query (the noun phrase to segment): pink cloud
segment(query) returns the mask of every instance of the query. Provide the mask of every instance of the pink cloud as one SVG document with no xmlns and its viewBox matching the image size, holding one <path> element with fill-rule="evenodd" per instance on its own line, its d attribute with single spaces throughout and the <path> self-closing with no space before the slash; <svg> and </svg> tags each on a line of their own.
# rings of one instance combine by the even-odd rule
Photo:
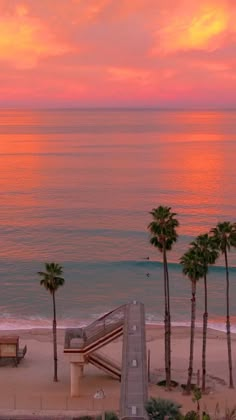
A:
<svg viewBox="0 0 236 420">
<path fill-rule="evenodd" d="M 132 105 L 170 106 L 199 103 L 205 105 L 213 103 L 232 104 L 236 97 L 236 31 L 235 27 L 236 13 L 236 0 L 134 0 L 40 0 L 0 0 L 0 105 L 7 103 L 39 103 L 63 105 L 67 103 L 74 105 Z"/>
<path fill-rule="evenodd" d="M 149 83 L 150 79 L 150 72 L 146 70 L 132 68 L 120 67 L 111 67 L 107 69 L 107 70 L 110 80 L 117 82 L 125 82 L 132 83 L 140 85 L 145 85 Z"/>
</svg>

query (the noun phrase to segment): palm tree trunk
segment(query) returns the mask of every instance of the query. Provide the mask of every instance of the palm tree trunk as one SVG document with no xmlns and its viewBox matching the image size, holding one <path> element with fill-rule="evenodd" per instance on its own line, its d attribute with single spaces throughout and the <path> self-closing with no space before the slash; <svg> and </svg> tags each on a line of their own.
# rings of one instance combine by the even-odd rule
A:
<svg viewBox="0 0 236 420">
<path fill-rule="evenodd" d="M 168 385 L 167 383 L 168 388 L 171 388 L 171 326 L 170 307 L 170 299 L 169 282 L 169 278 L 168 267 L 166 253 L 165 251 L 164 256 L 165 264 L 166 278 L 166 282 L 167 302 L 167 332 L 168 350 L 167 348 L 168 354 Z"/>
<path fill-rule="evenodd" d="M 169 349 L 168 330 L 168 309 L 167 290 L 167 280 L 166 265 L 165 260 L 166 262 L 166 256 L 165 254 L 166 252 L 164 247 L 163 252 L 163 260 L 164 280 L 164 289 L 165 309 L 165 317 L 164 321 L 165 329 L 165 366 L 166 382 L 166 386 L 169 390 L 170 386 L 169 367 Z"/>
<path fill-rule="evenodd" d="M 226 306 L 227 310 L 226 321 L 227 341 L 228 351 L 228 356 L 229 374 L 229 388 L 234 388 L 232 370 L 232 361 L 231 342 L 230 324 L 230 320 L 229 301 L 229 279 L 228 262 L 227 251 L 225 248 L 225 252 L 224 254 L 225 258 L 226 276 Z"/>
<path fill-rule="evenodd" d="M 186 389 L 186 393 L 190 395 L 191 389 L 191 383 L 193 371 L 193 364 L 194 344 L 195 322 L 196 312 L 196 281 L 192 279 L 192 289 L 191 308 L 191 328 L 190 347 L 189 365 L 188 372 L 188 377 Z"/>
<path fill-rule="evenodd" d="M 55 296 L 55 292 L 52 293 L 53 303 L 53 341 L 54 359 L 54 382 L 56 382 L 58 381 L 57 370 L 57 332 L 56 315 L 56 311 Z"/>
<path fill-rule="evenodd" d="M 203 337 L 202 356 L 202 391 L 205 392 L 206 386 L 206 347 L 207 333 L 208 313 L 208 309 L 207 305 L 208 301 L 207 296 L 207 278 L 205 274 L 204 276 L 204 289 L 205 307 L 203 317 Z"/>
</svg>

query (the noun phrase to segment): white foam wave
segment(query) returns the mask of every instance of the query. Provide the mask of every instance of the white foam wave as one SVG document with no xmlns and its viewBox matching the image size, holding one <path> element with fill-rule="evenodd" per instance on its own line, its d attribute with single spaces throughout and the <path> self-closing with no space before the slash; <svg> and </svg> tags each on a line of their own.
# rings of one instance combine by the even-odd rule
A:
<svg viewBox="0 0 236 420">
<path fill-rule="evenodd" d="M 225 320 L 223 319 L 219 321 L 209 319 L 208 322 L 208 328 L 214 330 L 222 332 L 226 332 Z M 159 326 L 164 324 L 163 320 L 159 319 L 154 315 L 150 314 L 147 314 L 147 319 L 146 321 L 148 325 L 155 325 Z M 190 327 L 190 321 L 172 321 L 172 326 L 175 327 Z M 232 333 L 236 333 L 236 321 L 235 317 L 231 319 L 231 331 Z M 196 327 L 201 328 L 202 328 L 202 320 L 197 320 L 195 324 Z"/>
<path fill-rule="evenodd" d="M 39 317 L 30 317 L 21 319 L 17 318 L 9 317 L 9 314 L 4 313 L 0 319 L 0 330 L 10 331 L 17 330 L 45 329 L 51 329 L 52 325 L 52 320 L 50 319 Z M 58 329 L 82 327 L 94 321 L 97 318 L 101 315 L 96 314 L 96 316 L 92 314 L 90 319 L 72 319 L 58 320 L 57 325 Z M 219 321 L 209 320 L 208 324 L 208 328 L 218 331 L 226 332 L 225 321 Z M 152 315 L 148 313 L 146 320 L 147 325 L 159 326 L 163 325 L 163 321 Z M 172 321 L 172 327 L 190 327 L 190 321 Z M 231 325 L 231 332 L 236 334 L 236 324 L 232 322 Z M 196 321 L 196 327 L 202 328 L 202 321 Z"/>
<path fill-rule="evenodd" d="M 51 329 L 52 325 L 52 320 L 39 318 L 31 318 L 33 317 L 25 319 L 21 319 L 7 318 L 9 319 L 0 318 L 0 330 L 5 330 L 10 331 L 17 330 L 21 330 L 44 329 Z M 82 327 L 89 323 L 89 321 L 82 320 L 78 321 L 79 320 L 70 320 L 60 321 L 60 319 L 57 323 L 57 328 L 61 329 L 68 328 Z"/>
</svg>

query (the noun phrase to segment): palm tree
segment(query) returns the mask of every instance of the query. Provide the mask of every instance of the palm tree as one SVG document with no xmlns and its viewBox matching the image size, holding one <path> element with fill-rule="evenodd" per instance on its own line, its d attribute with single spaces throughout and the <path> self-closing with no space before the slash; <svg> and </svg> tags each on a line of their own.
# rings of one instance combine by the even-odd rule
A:
<svg viewBox="0 0 236 420">
<path fill-rule="evenodd" d="M 194 340 L 195 329 L 196 307 L 196 288 L 197 282 L 200 278 L 204 276 L 204 267 L 200 259 L 197 251 L 192 247 L 181 257 L 180 262 L 183 267 L 183 273 L 190 279 L 192 287 L 191 310 L 191 325 L 190 348 L 189 364 L 188 373 L 188 377 L 186 389 L 186 393 L 190 395 L 191 388 L 191 384 L 193 369 Z"/>
<path fill-rule="evenodd" d="M 203 335 L 202 358 L 202 391 L 205 392 L 206 378 L 206 347 L 207 333 L 208 313 L 208 309 L 207 276 L 209 264 L 210 265 L 214 264 L 219 254 L 216 248 L 215 242 L 212 239 L 208 234 L 202 234 L 204 235 L 199 235 L 191 245 L 195 250 L 197 252 L 200 259 L 203 265 L 204 269 L 203 275 L 204 279 L 204 303 L 203 326 Z"/>
<path fill-rule="evenodd" d="M 236 247 L 236 223 L 232 223 L 228 221 L 224 222 L 218 223 L 216 227 L 211 230 L 212 235 L 219 250 L 224 256 L 225 261 L 226 277 L 226 326 L 227 338 L 228 354 L 229 376 L 229 387 L 234 389 L 232 370 L 232 361 L 231 344 L 230 321 L 229 298 L 229 280 L 228 257 L 228 253 L 232 247 Z"/>
<path fill-rule="evenodd" d="M 171 386 L 171 329 L 170 306 L 169 277 L 167 259 L 167 251 L 171 250 L 173 245 L 177 240 L 178 236 L 176 230 L 179 225 L 179 221 L 175 218 L 176 214 L 171 211 L 171 207 L 161 206 L 157 208 L 153 208 L 150 213 L 153 219 L 151 223 L 148 225 L 148 229 L 151 235 L 150 243 L 158 249 L 162 253 L 163 257 L 164 285 L 164 296 L 165 316 L 164 320 L 165 328 L 165 359 L 166 381 L 166 385 L 169 389 Z"/>
<path fill-rule="evenodd" d="M 54 382 L 58 382 L 57 369 L 57 335 L 56 312 L 55 293 L 61 285 L 62 287 L 64 283 L 64 278 L 62 277 L 63 271 L 63 267 L 56 263 L 45 263 L 45 272 L 38 272 L 41 279 L 40 281 L 40 285 L 44 286 L 47 291 L 49 291 L 52 296 L 53 304 L 53 341 L 54 363 Z"/>
</svg>

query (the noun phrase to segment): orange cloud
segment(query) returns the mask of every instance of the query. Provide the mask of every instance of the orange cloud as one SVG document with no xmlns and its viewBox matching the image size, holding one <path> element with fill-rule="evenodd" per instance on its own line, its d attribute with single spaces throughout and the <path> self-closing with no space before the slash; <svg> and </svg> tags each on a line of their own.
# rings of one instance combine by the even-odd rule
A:
<svg viewBox="0 0 236 420">
<path fill-rule="evenodd" d="M 170 53 L 182 50 L 213 50 L 218 48 L 222 45 L 225 33 L 228 28 L 230 14 L 228 9 L 222 1 L 217 4 L 213 3 L 209 4 L 196 1 L 197 9 L 189 10 L 184 3 L 180 9 L 171 15 L 165 16 L 164 22 L 159 30 L 154 32 L 155 45 L 151 50 L 151 54 L 161 53 Z"/>
<path fill-rule="evenodd" d="M 9 16 L 1 16 L 0 21 L 0 60 L 8 62 L 15 68 L 25 69 L 34 67 L 40 59 L 51 56 L 63 55 L 66 51 L 72 51 L 70 46 L 60 42 L 54 38 L 53 34 L 51 34 L 46 25 L 37 18 L 30 18 L 28 15 L 28 10 L 26 6 L 22 4 L 18 4 L 15 9 L 15 13 Z"/>
<path fill-rule="evenodd" d="M 98 20 L 103 13 L 105 12 L 106 8 L 110 5 L 111 1 L 111 0 L 72 0 L 72 8 L 74 8 L 74 12 L 75 12 L 72 18 L 72 24 L 84 24 L 89 23 L 89 22 Z"/>
<path fill-rule="evenodd" d="M 26 16 L 28 13 L 28 9 L 26 5 L 22 4 L 17 4 L 19 5 L 16 5 L 15 11 L 16 15 L 22 17 L 22 16 Z"/>
</svg>

